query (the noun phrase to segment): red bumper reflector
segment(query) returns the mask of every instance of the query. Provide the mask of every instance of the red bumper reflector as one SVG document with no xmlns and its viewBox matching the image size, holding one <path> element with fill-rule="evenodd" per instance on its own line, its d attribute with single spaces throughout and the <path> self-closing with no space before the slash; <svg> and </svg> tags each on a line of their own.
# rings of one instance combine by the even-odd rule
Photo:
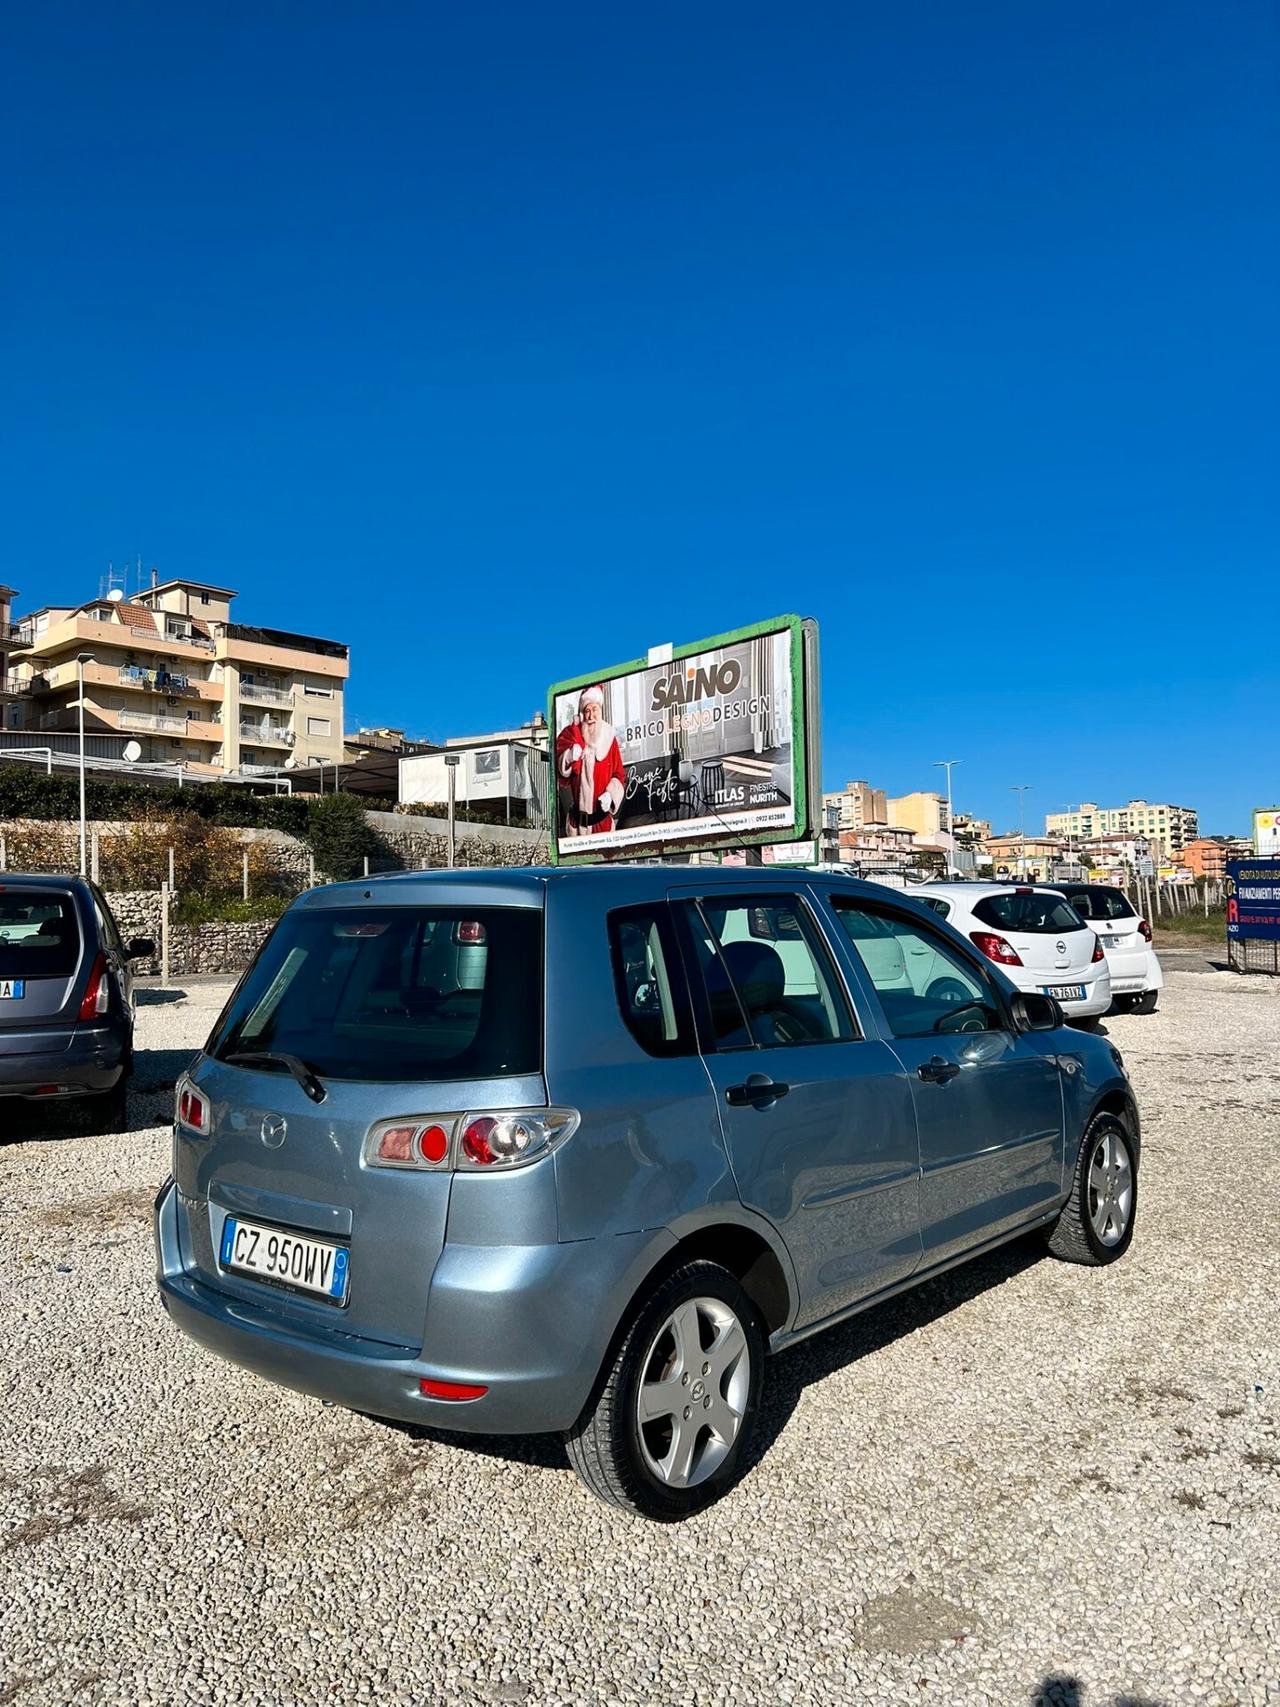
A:
<svg viewBox="0 0 1280 1707">
<path fill-rule="evenodd" d="M 422 1394 L 431 1398 L 452 1401 L 474 1400 L 485 1395 L 488 1390 L 487 1386 L 441 1381 L 422 1377 L 419 1383 Z"/>
</svg>

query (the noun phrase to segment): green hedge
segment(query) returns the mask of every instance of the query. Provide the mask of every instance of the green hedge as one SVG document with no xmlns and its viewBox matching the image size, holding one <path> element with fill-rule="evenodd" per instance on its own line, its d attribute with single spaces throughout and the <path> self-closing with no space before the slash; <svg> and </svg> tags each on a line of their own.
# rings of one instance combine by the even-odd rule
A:
<svg viewBox="0 0 1280 1707">
<path fill-rule="evenodd" d="M 87 816 L 97 821 L 128 820 L 193 813 L 214 823 L 231 827 L 276 829 L 307 840 L 311 801 L 287 795 L 254 795 L 241 785 L 201 784 L 188 787 L 89 778 L 86 787 Z M 0 821 L 13 818 L 60 821 L 79 820 L 78 779 L 74 776 L 48 775 L 24 763 L 0 764 Z"/>
<path fill-rule="evenodd" d="M 289 904 L 288 897 L 264 896 L 246 901 L 242 898 L 188 893 L 179 896 L 173 910 L 174 922 L 185 925 L 200 925 L 213 922 L 264 922 L 278 919 Z"/>
</svg>

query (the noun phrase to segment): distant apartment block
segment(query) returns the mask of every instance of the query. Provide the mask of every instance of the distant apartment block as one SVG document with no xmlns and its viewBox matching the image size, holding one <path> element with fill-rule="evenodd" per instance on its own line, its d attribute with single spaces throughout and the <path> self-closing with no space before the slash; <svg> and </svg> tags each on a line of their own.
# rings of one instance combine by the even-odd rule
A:
<svg viewBox="0 0 1280 1707">
<path fill-rule="evenodd" d="M 1046 876 L 1052 866 L 1066 857 L 1065 843 L 1057 836 L 1028 834 L 1024 837 L 1017 832 L 995 836 L 987 840 L 984 850 L 998 876 L 1002 871 L 1017 875 Z"/>
<path fill-rule="evenodd" d="M 992 836 L 993 832 L 991 821 L 975 817 L 969 813 L 955 812 L 953 818 L 953 831 L 956 837 L 975 845 L 982 845 Z"/>
<path fill-rule="evenodd" d="M 1096 836 L 1134 836 L 1160 842 L 1167 853 L 1177 856 L 1186 844 L 1198 837 L 1198 815 L 1195 809 L 1164 803 L 1152 803 L 1135 798 L 1122 807 L 1106 808 L 1086 801 L 1073 811 L 1045 815 L 1045 833 L 1066 836 L 1073 841 Z"/>
<path fill-rule="evenodd" d="M 0 583 L 0 729 L 5 728 L 8 718 L 7 705 L 19 696 L 19 685 L 16 677 L 12 674 L 11 653 L 16 640 L 16 630 L 12 622 L 11 612 L 13 599 L 17 597 L 16 590 Z"/>
<path fill-rule="evenodd" d="M 917 791 L 900 797 L 890 797 L 887 802 L 887 820 L 890 825 L 911 829 L 917 837 L 928 843 L 936 843 L 948 831 L 946 798 L 935 791 Z"/>
<path fill-rule="evenodd" d="M 841 862 L 854 864 L 863 869 L 905 871 L 914 858 L 914 835 L 909 829 L 882 823 L 869 823 L 856 829 L 838 831 L 838 857 Z"/>
<path fill-rule="evenodd" d="M 848 781 L 843 790 L 823 793 L 824 808 L 834 808 L 837 814 L 837 829 L 842 830 L 856 829 L 870 823 L 883 824 L 888 823 L 886 791 L 873 788 L 865 780 Z"/>
<path fill-rule="evenodd" d="M 154 584 L 131 600 L 116 595 L 71 607 L 49 606 L 21 618 L 9 668 L 18 678 L 7 721 L 10 729 L 68 731 L 78 728 L 80 671 L 83 667 L 85 728 L 96 735 L 117 734 L 139 742 L 142 761 L 186 765 L 199 774 L 254 774 L 341 761 L 343 754 L 343 696 L 350 665 L 346 645 L 305 634 L 246 625 L 230 619 L 234 591 L 184 578 Z"/>
<path fill-rule="evenodd" d="M 1227 861 L 1248 857 L 1252 851 L 1252 842 L 1249 838 L 1208 837 L 1194 840 L 1185 845 L 1181 854 L 1181 862 L 1197 878 L 1215 880 L 1225 878 Z"/>
</svg>

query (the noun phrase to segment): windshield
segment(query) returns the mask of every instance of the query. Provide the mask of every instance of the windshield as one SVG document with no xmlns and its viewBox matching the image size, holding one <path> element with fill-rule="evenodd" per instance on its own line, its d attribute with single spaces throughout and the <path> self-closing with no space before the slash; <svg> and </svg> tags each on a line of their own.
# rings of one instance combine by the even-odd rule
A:
<svg viewBox="0 0 1280 1707">
<path fill-rule="evenodd" d="M 1135 910 L 1121 890 L 1109 886 L 1098 886 L 1087 888 L 1072 888 L 1064 892 L 1069 903 L 1084 919 L 1112 920 L 1136 917 Z"/>
<path fill-rule="evenodd" d="M 1052 934 L 1085 928 L 1080 917 L 1061 896 L 1051 892 L 1012 890 L 985 897 L 973 906 L 973 917 L 1001 931 L 1029 934 Z"/>
<path fill-rule="evenodd" d="M 539 909 L 397 907 L 352 909 L 297 909 L 282 918 L 220 1022 L 207 1052 L 224 1061 L 238 1053 L 276 1052 L 295 1055 L 322 1079 L 386 1081 L 476 1079 L 541 1071 L 542 1054 L 542 917 Z"/>
<path fill-rule="evenodd" d="M 80 955 L 80 933 L 74 901 L 69 894 L 25 888 L 4 889 L 0 884 L 0 979 L 48 976 L 68 977 L 75 969 Z"/>
</svg>

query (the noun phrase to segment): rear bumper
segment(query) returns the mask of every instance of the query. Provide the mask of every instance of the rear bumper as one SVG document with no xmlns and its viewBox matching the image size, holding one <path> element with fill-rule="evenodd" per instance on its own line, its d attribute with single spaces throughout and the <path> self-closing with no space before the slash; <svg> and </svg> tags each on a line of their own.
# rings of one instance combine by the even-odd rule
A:
<svg viewBox="0 0 1280 1707">
<path fill-rule="evenodd" d="M 126 1034 L 122 1028 L 75 1028 L 68 1042 L 66 1032 L 51 1034 L 59 1046 L 36 1052 L 9 1055 L 0 1050 L 0 1096 L 30 1097 L 45 1101 L 56 1095 L 77 1096 L 111 1091 L 118 1084 L 126 1068 Z M 49 1092 L 48 1086 L 58 1086 L 57 1092 Z"/>
<path fill-rule="evenodd" d="M 1108 964 L 1111 975 L 1112 995 L 1135 994 L 1162 989 L 1163 983 L 1162 969 L 1155 951 L 1148 946 L 1142 954 L 1131 954 L 1114 957 L 1108 953 Z"/>
<path fill-rule="evenodd" d="M 420 1425 L 487 1434 L 524 1434 L 570 1428 L 588 1399 L 619 1315 L 649 1269 L 675 1243 L 668 1233 L 642 1233 L 570 1244 L 498 1247 L 445 1246 L 431 1283 L 423 1348 L 395 1346 L 288 1319 L 266 1300 L 261 1307 L 220 1292 L 184 1272 L 179 1249 L 177 1187 L 169 1179 L 156 1201 L 157 1282 L 163 1303 L 176 1324 L 194 1341 L 237 1365 L 300 1392 L 359 1411 Z M 486 1386 L 483 1398 L 461 1402 L 425 1398 L 418 1385 L 423 1378 Z"/>
<path fill-rule="evenodd" d="M 1064 1014 L 1069 1018 L 1095 1017 L 1105 1013 L 1111 1005 L 1113 990 L 1109 972 L 1104 968 L 1088 983 L 1079 975 L 1073 978 L 1066 974 L 1059 974 L 1055 981 L 1054 975 L 1017 968 L 1019 975 L 1015 981 L 1020 989 L 1030 993 L 1042 993 L 1060 986 L 1079 985 L 1084 989 L 1083 997 L 1064 1000 L 1059 998 Z"/>
</svg>

